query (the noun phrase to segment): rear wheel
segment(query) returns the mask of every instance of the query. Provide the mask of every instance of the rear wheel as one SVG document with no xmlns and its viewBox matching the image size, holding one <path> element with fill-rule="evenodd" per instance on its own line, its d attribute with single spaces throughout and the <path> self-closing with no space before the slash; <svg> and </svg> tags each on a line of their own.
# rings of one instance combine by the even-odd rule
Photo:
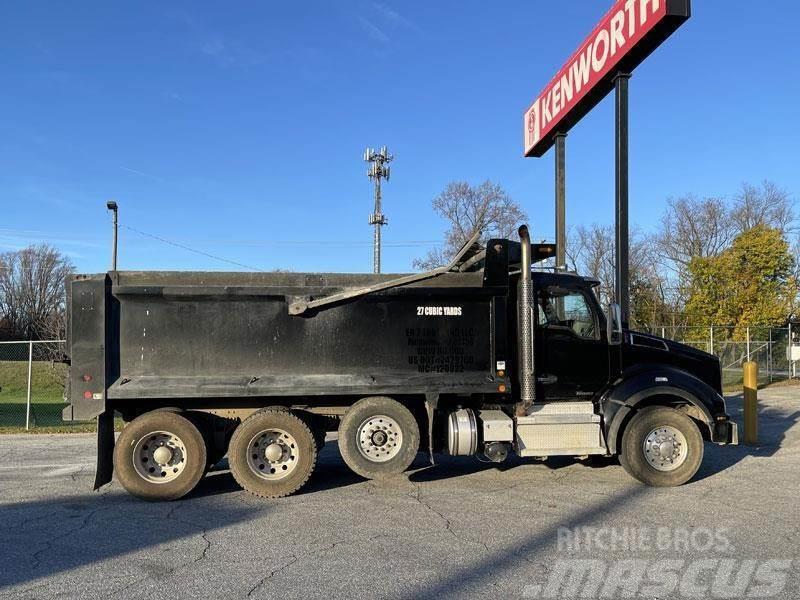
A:
<svg viewBox="0 0 800 600">
<path fill-rule="evenodd" d="M 190 492 L 197 484 L 204 474 L 207 459 L 205 442 L 198 428 L 188 419 L 176 412 L 164 410 L 147 413 L 135 419 L 122 430 L 114 448 L 114 468 L 118 480 L 129 493 L 148 500 L 174 500 Z"/>
<path fill-rule="evenodd" d="M 300 489 L 308 480 L 316 463 L 317 451 L 313 433 L 304 421 L 287 410 L 269 409 L 256 412 L 241 423 L 232 436 L 228 450 L 228 461 L 234 478 L 245 490 L 260 497 L 275 498 L 289 495 Z"/>
<path fill-rule="evenodd" d="M 339 450 L 346 464 L 356 473 L 368 479 L 377 479 L 399 474 L 406 470 L 413 461 L 419 449 L 420 437 L 418 424 L 412 413 L 405 406 L 388 397 L 369 397 L 356 402 L 342 419 L 339 429 Z"/>
<path fill-rule="evenodd" d="M 622 466 L 631 476 L 648 485 L 662 487 L 680 485 L 690 480 L 696 473 L 702 461 L 704 449 L 702 436 L 695 422 L 685 414 L 672 408 L 663 406 L 653 406 L 642 409 L 634 416 L 624 431 L 620 459 Z"/>
</svg>

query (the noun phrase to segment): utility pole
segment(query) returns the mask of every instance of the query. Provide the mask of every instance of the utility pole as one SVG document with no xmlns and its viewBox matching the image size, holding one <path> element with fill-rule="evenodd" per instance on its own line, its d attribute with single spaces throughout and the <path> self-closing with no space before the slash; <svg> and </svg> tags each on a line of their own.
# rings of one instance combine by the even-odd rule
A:
<svg viewBox="0 0 800 600">
<path fill-rule="evenodd" d="M 112 272 L 117 270 L 118 239 L 118 204 L 114 201 L 107 201 L 107 209 L 113 212 L 113 231 L 112 254 Z"/>
<path fill-rule="evenodd" d="M 395 158 L 388 153 L 387 147 L 383 146 L 378 152 L 368 147 L 364 153 L 364 160 L 370 164 L 368 172 L 369 178 L 374 181 L 375 188 L 374 195 L 374 211 L 369 217 L 369 224 L 374 226 L 373 272 L 381 273 L 381 226 L 388 224 L 388 220 L 381 210 L 381 179 L 390 180 L 390 168 L 387 164 Z"/>
</svg>

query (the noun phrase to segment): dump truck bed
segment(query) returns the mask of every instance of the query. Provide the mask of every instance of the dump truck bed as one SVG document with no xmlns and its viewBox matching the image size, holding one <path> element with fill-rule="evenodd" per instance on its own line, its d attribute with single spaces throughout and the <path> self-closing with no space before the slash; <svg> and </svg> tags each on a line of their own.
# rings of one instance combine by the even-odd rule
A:
<svg viewBox="0 0 800 600">
<path fill-rule="evenodd" d="M 497 392 L 493 374 L 497 360 L 505 360 L 505 348 L 498 348 L 492 327 L 499 311 L 505 315 L 506 288 L 486 286 L 482 271 L 445 274 L 436 278 L 378 292 L 292 316 L 287 306 L 297 298 L 319 298 L 399 277 L 395 275 L 296 273 L 263 273 L 115 272 L 74 278 L 70 283 L 70 355 L 73 362 L 71 388 L 73 403 L 85 401 L 85 390 L 102 394 L 98 379 L 105 378 L 106 397 L 118 404 L 148 398 L 243 398 L 273 396 L 365 395 L 426 393 L 430 391 L 460 393 Z"/>
</svg>

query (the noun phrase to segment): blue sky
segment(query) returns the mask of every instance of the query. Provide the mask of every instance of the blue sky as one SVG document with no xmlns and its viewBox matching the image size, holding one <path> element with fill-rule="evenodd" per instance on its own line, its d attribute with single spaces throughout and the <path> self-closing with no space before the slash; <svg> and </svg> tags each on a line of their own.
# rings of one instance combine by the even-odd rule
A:
<svg viewBox="0 0 800 600">
<path fill-rule="evenodd" d="M 104 208 L 108 198 L 120 203 L 121 236 L 120 269 L 242 269 L 135 233 L 132 228 L 260 269 L 367 271 L 371 270 L 371 189 L 361 157 L 364 147 L 387 144 L 395 156 L 391 181 L 385 186 L 384 271 L 408 271 L 412 258 L 426 252 L 425 242 L 440 240 L 445 225 L 432 214 L 429 201 L 451 180 L 497 180 L 527 209 L 536 238 L 553 236 L 553 157 L 522 159 L 521 116 L 525 108 L 609 7 L 612 1 L 536 2 L 352 1 L 206 3 L 6 2 L 0 6 L 0 207 L 0 251 L 46 240 L 69 254 L 81 272 L 105 271 L 109 260 L 110 219 Z M 784 0 L 765 2 L 695 0 L 692 19 L 636 71 L 631 83 L 631 223 L 645 230 L 655 226 L 667 198 L 685 194 L 732 195 L 743 181 L 772 180 L 796 196 L 800 188 L 799 54 L 796 42 L 800 3 Z M 613 97 L 609 97 L 573 130 L 568 138 L 568 224 L 613 221 Z"/>
</svg>

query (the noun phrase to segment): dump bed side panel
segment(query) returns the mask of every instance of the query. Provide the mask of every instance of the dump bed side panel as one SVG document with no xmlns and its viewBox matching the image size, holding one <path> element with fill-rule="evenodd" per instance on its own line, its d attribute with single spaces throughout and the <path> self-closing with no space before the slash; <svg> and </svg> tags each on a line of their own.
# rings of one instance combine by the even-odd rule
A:
<svg viewBox="0 0 800 600">
<path fill-rule="evenodd" d="M 119 286 L 111 291 L 119 310 L 118 342 L 119 372 L 109 383 L 108 397 L 124 401 L 139 398 L 215 398 L 388 393 L 414 393 L 430 391 L 468 393 L 495 390 L 492 341 L 493 294 L 480 287 L 457 287 L 451 281 L 437 287 L 409 287 L 367 296 L 301 316 L 288 315 L 288 295 L 276 287 L 241 286 Z"/>
</svg>

